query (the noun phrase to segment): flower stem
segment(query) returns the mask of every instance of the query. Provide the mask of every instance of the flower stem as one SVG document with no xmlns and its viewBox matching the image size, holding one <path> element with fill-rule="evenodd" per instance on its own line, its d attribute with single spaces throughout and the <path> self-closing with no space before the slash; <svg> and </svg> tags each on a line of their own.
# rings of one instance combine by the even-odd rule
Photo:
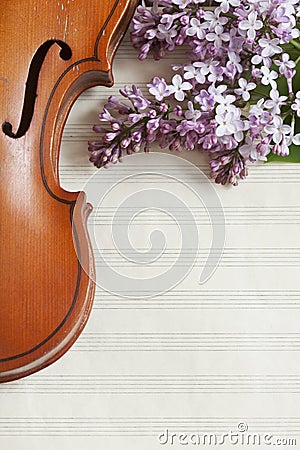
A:
<svg viewBox="0 0 300 450">
<path fill-rule="evenodd" d="M 300 42 L 299 42 L 295 40 L 291 40 L 290 43 L 291 44 L 296 48 L 299 50 L 300 50 Z"/>
<path fill-rule="evenodd" d="M 229 13 L 222 13 L 222 17 L 223 16 L 227 17 L 233 20 L 236 20 L 237 18 L 238 17 L 233 14 Z"/>
</svg>

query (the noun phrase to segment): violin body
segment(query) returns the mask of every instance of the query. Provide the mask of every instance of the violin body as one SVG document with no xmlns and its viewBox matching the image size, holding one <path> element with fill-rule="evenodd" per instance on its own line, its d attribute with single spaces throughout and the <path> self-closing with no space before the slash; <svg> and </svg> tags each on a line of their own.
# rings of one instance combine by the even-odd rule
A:
<svg viewBox="0 0 300 450">
<path fill-rule="evenodd" d="M 6 382 L 26 376 L 43 368 L 55 361 L 66 352 L 79 336 L 88 318 L 92 305 L 95 287 L 93 280 L 94 268 L 93 255 L 88 236 L 86 224 L 91 207 L 86 202 L 84 193 L 69 193 L 60 187 L 58 169 L 59 150 L 63 128 L 72 105 L 82 91 L 92 86 L 113 84 L 111 66 L 114 53 L 121 38 L 125 32 L 137 4 L 136 0 L 3 0 L 1 8 L 0 72 L 0 119 L 2 128 L 0 132 L 0 284 L 0 382 Z M 87 271 L 83 270 L 77 255 L 81 258 Z"/>
</svg>

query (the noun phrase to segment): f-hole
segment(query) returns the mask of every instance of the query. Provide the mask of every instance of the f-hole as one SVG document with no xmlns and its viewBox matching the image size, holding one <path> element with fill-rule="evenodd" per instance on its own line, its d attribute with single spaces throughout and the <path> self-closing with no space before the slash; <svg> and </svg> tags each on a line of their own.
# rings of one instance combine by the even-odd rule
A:
<svg viewBox="0 0 300 450">
<path fill-rule="evenodd" d="M 64 42 L 60 40 L 50 40 L 42 44 L 36 52 L 31 62 L 26 83 L 22 114 L 19 127 L 16 133 L 13 132 L 13 128 L 11 123 L 5 121 L 2 125 L 2 129 L 5 135 L 9 136 L 10 138 L 17 139 L 25 135 L 29 128 L 33 117 L 37 93 L 38 82 L 41 69 L 48 52 L 51 47 L 56 43 L 61 49 L 59 55 L 62 60 L 66 61 L 71 59 L 72 55 L 71 48 Z"/>
</svg>

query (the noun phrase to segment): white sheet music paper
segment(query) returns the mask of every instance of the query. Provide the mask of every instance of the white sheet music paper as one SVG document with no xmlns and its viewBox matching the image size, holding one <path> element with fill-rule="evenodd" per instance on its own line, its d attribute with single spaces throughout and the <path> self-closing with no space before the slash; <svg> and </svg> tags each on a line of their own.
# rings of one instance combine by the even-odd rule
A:
<svg viewBox="0 0 300 450">
<path fill-rule="evenodd" d="M 157 154 L 125 158 L 124 162 L 99 173 L 103 174 L 103 186 L 112 188 L 92 216 L 99 250 L 95 251 L 99 284 L 92 313 L 86 329 L 69 352 L 49 368 L 22 380 L 0 386 L 0 448 L 4 450 L 64 449 L 111 450 L 157 450 L 161 448 L 253 448 L 274 448 L 276 439 L 295 439 L 288 448 L 300 448 L 300 419 L 299 404 L 300 382 L 300 275 L 300 206 L 299 199 L 300 165 L 280 164 L 252 166 L 248 179 L 235 188 L 216 187 L 226 218 L 226 240 L 223 256 L 216 271 L 206 283 L 199 285 L 199 278 L 209 252 L 212 236 L 210 216 L 193 190 L 205 192 L 207 185 L 186 163 L 175 163 L 166 168 L 161 166 L 160 152 L 154 148 Z M 143 90 L 153 75 L 170 76 L 170 64 L 184 59 L 184 51 L 179 50 L 162 62 L 138 62 L 127 38 L 120 47 L 114 64 L 115 84 L 113 88 L 94 88 L 81 95 L 74 107 L 65 128 L 60 163 L 61 185 L 68 190 L 80 190 L 96 170 L 88 161 L 87 140 L 96 138 L 91 129 L 108 95 L 114 94 L 125 84 L 137 83 Z M 165 235 L 166 247 L 161 256 L 151 264 L 125 261 L 115 246 L 111 234 L 111 223 L 118 206 L 130 196 L 152 187 L 174 193 L 185 206 L 176 206 L 173 214 L 155 209 L 155 204 L 135 217 L 127 231 L 132 248 L 125 251 L 134 258 L 134 249 L 149 252 L 151 231 L 159 229 Z M 102 255 L 122 277 L 151 279 L 168 270 L 180 252 L 181 232 L 189 230 L 185 207 L 194 215 L 199 234 L 197 258 L 191 269 L 176 286 L 157 295 L 157 285 L 153 282 L 148 295 L 140 296 L 129 285 L 123 296 L 104 290 L 101 275 Z M 204 156 L 197 152 L 179 154 L 208 175 L 207 162 Z M 131 220 L 131 208 L 124 207 L 116 227 L 123 234 Z M 206 434 L 219 438 L 217 446 L 194 443 Z M 191 252 L 184 248 L 183 265 L 188 264 Z M 153 173 L 125 179 L 133 171 L 139 174 L 149 171 Z M 221 443 L 222 434 L 233 430 L 233 437 L 224 437 L 225 443 Z M 250 434 L 250 445 L 241 443 Z M 252 444 L 260 437 L 261 446 Z M 240 440 L 236 443 L 235 432 Z"/>
</svg>

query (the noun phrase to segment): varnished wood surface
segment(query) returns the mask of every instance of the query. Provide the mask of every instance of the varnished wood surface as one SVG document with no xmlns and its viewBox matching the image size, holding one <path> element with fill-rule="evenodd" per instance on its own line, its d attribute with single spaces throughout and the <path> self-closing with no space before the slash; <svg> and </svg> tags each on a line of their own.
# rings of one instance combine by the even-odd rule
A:
<svg viewBox="0 0 300 450">
<path fill-rule="evenodd" d="M 67 0 L 63 1 L 43 0 L 3 0 L 1 7 L 0 76 L 0 120 L 4 126 L 0 133 L 0 275 L 1 279 L 0 302 L 0 382 L 8 381 L 22 377 L 43 368 L 59 358 L 75 341 L 84 327 L 91 310 L 94 292 L 94 284 L 79 264 L 72 237 L 72 219 L 75 225 L 75 238 L 77 250 L 87 262 L 86 266 L 93 272 L 93 257 L 86 229 L 86 222 L 90 207 L 86 203 L 84 194 L 66 192 L 59 186 L 58 171 L 59 148 L 63 128 L 72 104 L 84 89 L 101 84 L 109 86 L 113 83 L 111 67 L 114 52 L 127 27 L 136 6 L 136 0 Z M 37 91 L 33 89 L 37 79 Z"/>
</svg>

